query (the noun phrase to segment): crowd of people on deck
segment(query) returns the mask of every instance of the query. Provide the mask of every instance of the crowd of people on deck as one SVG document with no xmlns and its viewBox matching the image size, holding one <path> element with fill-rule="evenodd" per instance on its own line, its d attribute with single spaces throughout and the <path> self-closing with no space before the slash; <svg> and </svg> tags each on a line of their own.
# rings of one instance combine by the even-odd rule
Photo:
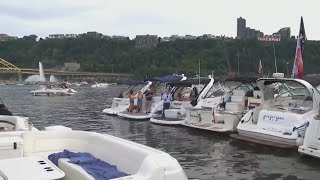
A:
<svg viewBox="0 0 320 180">
<path fill-rule="evenodd" d="M 146 110 L 145 113 L 147 114 L 151 113 L 151 107 L 153 102 L 153 98 L 156 94 L 156 89 L 154 85 L 151 85 L 149 89 L 148 88 L 144 95 L 140 90 L 135 96 L 135 92 L 131 89 L 128 96 L 130 105 L 129 106 L 128 112 L 132 113 L 135 112 L 137 113 L 142 112 L 143 102 L 144 100 Z M 161 95 L 161 99 L 163 102 L 163 111 L 170 108 L 170 102 L 173 101 L 173 92 L 171 88 L 167 88 L 163 94 Z M 196 87 L 193 87 L 189 98 L 187 98 L 191 101 L 196 100 L 196 99 L 198 95 L 198 91 Z M 185 100 L 181 93 L 177 93 L 177 100 L 179 101 L 183 101 Z M 135 99 L 137 99 L 136 103 L 136 107 L 135 104 Z"/>
</svg>

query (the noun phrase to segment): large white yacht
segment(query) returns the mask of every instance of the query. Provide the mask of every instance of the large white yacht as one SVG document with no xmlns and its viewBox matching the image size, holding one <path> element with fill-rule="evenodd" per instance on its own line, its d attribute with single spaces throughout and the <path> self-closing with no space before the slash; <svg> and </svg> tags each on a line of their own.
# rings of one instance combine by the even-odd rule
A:
<svg viewBox="0 0 320 180">
<path fill-rule="evenodd" d="M 247 141 L 285 148 L 291 148 L 299 146 L 303 143 L 304 135 L 309 123 L 314 120 L 314 117 L 318 114 L 320 97 L 317 89 L 305 80 L 298 79 L 278 78 L 262 78 L 257 80 L 257 84 L 262 92 L 262 97 L 263 101 L 262 106 L 251 110 L 243 117 L 237 127 L 239 134 L 231 136 Z"/>
<path fill-rule="evenodd" d="M 172 91 L 173 100 L 170 104 L 170 108 L 165 110 L 159 110 L 160 113 L 155 113 L 149 121 L 156 124 L 167 125 L 179 125 L 185 120 L 186 116 L 186 109 L 193 107 L 192 104 L 202 100 L 210 89 L 214 83 L 214 79 L 210 77 L 208 78 L 197 78 L 167 83 L 167 87 L 171 87 Z"/>
<path fill-rule="evenodd" d="M 54 126 L 46 127 L 44 131 L 39 131 L 35 128 L 30 127 L 25 118 L 18 118 L 14 116 L 0 116 L 0 127 L 2 132 L 0 132 L 0 179 L 3 180 L 52 180 L 56 179 L 67 180 L 85 180 L 104 179 L 127 180 L 161 180 L 165 179 L 172 180 L 188 180 L 178 161 L 166 153 L 149 147 L 126 140 L 108 135 L 85 131 L 75 131 L 69 128 L 62 126 Z"/>
<path fill-rule="evenodd" d="M 247 112 L 249 108 L 253 108 L 253 105 L 260 105 L 259 91 L 255 89 L 256 85 L 255 84 L 256 78 L 244 77 L 236 77 L 234 78 L 228 78 L 220 82 L 215 84 L 208 92 L 203 100 L 203 102 L 199 102 L 198 105 L 193 108 L 187 109 L 187 116 L 186 121 L 183 122 L 182 125 L 187 126 L 193 128 L 211 131 L 222 132 L 231 132 L 236 131 L 236 127 L 242 116 Z"/>
<path fill-rule="evenodd" d="M 107 114 L 110 115 L 117 115 L 117 113 L 124 111 L 129 108 L 129 100 L 128 96 L 130 91 L 132 90 L 135 92 L 140 91 L 144 94 L 148 88 L 149 88 L 152 83 L 151 81 L 145 81 L 147 82 L 141 81 L 128 81 L 124 84 L 128 85 L 128 86 L 124 91 L 120 93 L 119 97 L 117 97 L 113 98 L 112 104 L 110 108 L 107 108 L 102 111 L 102 112 Z"/>
<path fill-rule="evenodd" d="M 166 87 L 165 84 L 169 82 L 180 81 L 186 80 L 188 78 L 183 75 L 168 75 L 170 76 L 156 77 L 148 80 L 152 82 L 152 87 L 150 87 L 150 90 L 153 91 L 152 105 L 150 113 L 146 113 L 146 110 L 145 103 L 142 104 L 142 111 L 140 112 L 129 112 L 126 110 L 123 111 L 118 113 L 118 116 L 129 119 L 134 120 L 149 120 L 152 116 L 155 113 L 160 110 L 161 110 L 162 106 L 161 96 L 164 92 Z M 145 95 L 143 101 L 144 103 L 145 101 Z"/>
</svg>

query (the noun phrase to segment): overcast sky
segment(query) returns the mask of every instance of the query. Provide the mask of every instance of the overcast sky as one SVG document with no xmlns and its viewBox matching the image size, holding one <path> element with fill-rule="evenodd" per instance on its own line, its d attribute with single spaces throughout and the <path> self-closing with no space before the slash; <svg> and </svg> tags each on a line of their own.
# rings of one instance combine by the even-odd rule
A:
<svg viewBox="0 0 320 180">
<path fill-rule="evenodd" d="M 0 33 L 4 33 L 21 37 L 24 35 L 35 34 L 41 37 L 45 37 L 51 34 L 64 33 L 81 33 L 89 31 L 97 31 L 107 35 L 123 35 L 133 37 L 138 34 L 155 34 L 161 36 L 169 36 L 173 34 L 184 35 L 188 34 L 197 35 L 208 34 L 232 36 L 236 37 L 236 18 L 243 16 L 247 21 L 247 26 L 260 30 L 266 34 L 271 34 L 283 27 L 291 27 L 292 35 L 297 35 L 300 21 L 300 15 L 304 17 L 306 32 L 308 39 L 320 40 L 318 13 L 319 13 L 319 2 L 315 0 L 269 0 L 265 1 L 259 0 L 0 0 Z"/>
</svg>

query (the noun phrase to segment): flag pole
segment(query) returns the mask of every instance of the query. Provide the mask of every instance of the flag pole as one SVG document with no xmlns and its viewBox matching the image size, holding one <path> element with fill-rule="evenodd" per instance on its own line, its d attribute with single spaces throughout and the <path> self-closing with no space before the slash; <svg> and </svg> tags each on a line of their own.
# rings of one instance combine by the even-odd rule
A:
<svg viewBox="0 0 320 180">
<path fill-rule="evenodd" d="M 276 56 L 274 42 L 273 45 L 273 50 L 274 56 L 275 70 L 277 74 L 277 61 Z"/>
</svg>

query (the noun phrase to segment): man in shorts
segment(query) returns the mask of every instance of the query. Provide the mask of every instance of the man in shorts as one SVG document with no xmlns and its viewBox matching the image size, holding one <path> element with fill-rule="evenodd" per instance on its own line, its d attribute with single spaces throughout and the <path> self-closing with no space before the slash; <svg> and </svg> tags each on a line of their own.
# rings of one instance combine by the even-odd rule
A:
<svg viewBox="0 0 320 180">
<path fill-rule="evenodd" d="M 146 113 L 150 113 L 151 111 L 151 107 L 153 98 L 153 94 L 151 90 L 149 89 L 148 89 L 145 95 L 146 103 L 145 101 L 146 109 Z"/>
</svg>

